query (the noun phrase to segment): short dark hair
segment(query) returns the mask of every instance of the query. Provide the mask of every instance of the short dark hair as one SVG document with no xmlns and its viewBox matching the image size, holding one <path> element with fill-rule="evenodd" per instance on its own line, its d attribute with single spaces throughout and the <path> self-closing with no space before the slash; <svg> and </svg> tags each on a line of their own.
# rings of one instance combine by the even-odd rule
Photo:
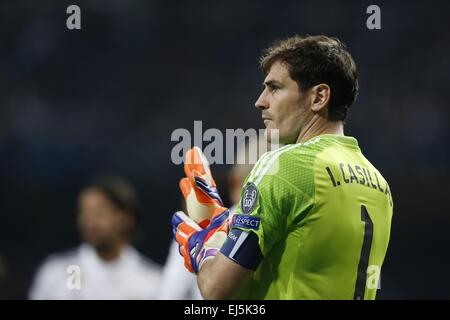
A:
<svg viewBox="0 0 450 320">
<path fill-rule="evenodd" d="M 346 48 L 345 44 L 336 38 L 324 36 L 310 36 L 304 37 L 296 35 L 286 39 L 278 41 L 272 46 L 266 50 L 260 60 L 260 66 L 265 75 L 269 73 L 271 66 L 278 61 L 287 65 L 291 77 L 299 86 L 300 90 L 305 91 L 317 84 L 324 83 L 330 87 L 331 91 L 331 95 L 328 110 L 328 119 L 332 121 L 343 121 L 347 118 L 348 111 L 355 100 L 359 91 L 358 74 L 356 65 Z"/>
<path fill-rule="evenodd" d="M 103 175 L 94 178 L 84 189 L 94 189 L 99 191 L 106 195 L 111 202 L 119 209 L 127 213 L 132 214 L 136 218 L 138 217 L 139 207 L 138 197 L 136 192 L 132 185 L 126 180 L 118 176 L 112 175 Z"/>
</svg>

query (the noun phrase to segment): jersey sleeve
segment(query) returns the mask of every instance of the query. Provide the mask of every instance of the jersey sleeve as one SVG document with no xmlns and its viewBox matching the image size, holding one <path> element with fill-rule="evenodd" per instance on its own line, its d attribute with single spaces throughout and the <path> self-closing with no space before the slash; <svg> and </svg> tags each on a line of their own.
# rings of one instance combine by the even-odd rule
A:
<svg viewBox="0 0 450 320">
<path fill-rule="evenodd" d="M 293 223 L 299 223 L 307 210 L 312 206 L 314 201 L 311 192 L 303 191 L 302 184 L 310 189 L 312 175 L 306 174 L 309 168 L 305 167 L 292 152 L 295 146 L 289 146 L 266 154 L 259 160 L 248 177 L 241 193 L 241 198 L 236 213 L 232 219 L 231 228 L 255 233 L 258 237 L 258 242 L 262 255 L 265 256 L 277 242 L 287 234 Z"/>
</svg>

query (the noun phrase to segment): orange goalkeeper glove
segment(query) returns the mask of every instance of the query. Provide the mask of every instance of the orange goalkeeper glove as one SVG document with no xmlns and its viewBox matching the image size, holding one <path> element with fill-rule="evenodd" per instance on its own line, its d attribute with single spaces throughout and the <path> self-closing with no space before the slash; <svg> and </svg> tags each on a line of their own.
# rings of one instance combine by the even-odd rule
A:
<svg viewBox="0 0 450 320">
<path fill-rule="evenodd" d="M 185 267 L 191 272 L 198 273 L 201 267 L 206 260 L 214 258 L 221 248 L 227 237 L 229 229 L 229 211 L 225 208 L 217 208 L 215 215 L 211 218 L 210 223 L 204 230 L 185 214 L 181 211 L 176 212 L 172 218 L 172 224 L 174 236 L 179 245 L 179 253 L 183 256 Z"/>
<path fill-rule="evenodd" d="M 217 208 L 223 208 L 223 203 L 218 193 L 215 182 L 211 174 L 208 161 L 202 152 L 198 147 L 194 147 L 187 151 L 184 166 L 184 170 L 186 177 L 180 180 L 179 186 L 186 201 L 187 213 L 191 219 L 195 221 L 201 228 L 206 228 L 209 224 L 214 212 Z"/>
</svg>

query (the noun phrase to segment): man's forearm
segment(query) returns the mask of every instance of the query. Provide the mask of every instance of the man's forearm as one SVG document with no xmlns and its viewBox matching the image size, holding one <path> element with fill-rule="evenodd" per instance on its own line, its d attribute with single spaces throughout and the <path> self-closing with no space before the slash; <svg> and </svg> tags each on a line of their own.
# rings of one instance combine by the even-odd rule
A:
<svg viewBox="0 0 450 320">
<path fill-rule="evenodd" d="M 251 275 L 252 271 L 244 268 L 239 265 L 222 254 L 219 253 L 212 259 L 205 261 L 199 271 L 197 280 L 200 291 L 203 297 L 208 300 L 229 299 L 236 297 L 242 285 Z"/>
<path fill-rule="evenodd" d="M 213 258 L 204 262 L 198 274 L 197 280 L 198 286 L 202 295 L 204 299 L 208 300 L 227 299 L 218 295 L 222 291 L 220 288 L 216 288 L 218 285 L 215 279 L 214 270 L 214 264 L 216 257 Z"/>
</svg>

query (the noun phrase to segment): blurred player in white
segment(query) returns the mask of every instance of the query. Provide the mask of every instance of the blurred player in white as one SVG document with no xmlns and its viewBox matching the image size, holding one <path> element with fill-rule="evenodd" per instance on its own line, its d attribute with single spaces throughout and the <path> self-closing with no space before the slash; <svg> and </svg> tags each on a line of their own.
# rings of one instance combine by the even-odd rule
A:
<svg viewBox="0 0 450 320">
<path fill-rule="evenodd" d="M 160 290 L 157 298 L 164 300 L 199 300 L 203 299 L 199 290 L 197 283 L 197 276 L 191 273 L 186 270 L 182 259 L 180 259 L 180 254 L 178 250 L 178 244 L 174 239 L 170 246 L 168 256 L 164 267 Z M 248 160 L 253 159 L 257 160 L 259 153 L 257 153 L 263 149 L 258 145 L 258 141 L 266 141 L 264 137 L 251 136 L 251 138 L 241 145 L 238 149 L 236 163 L 229 172 L 228 177 L 228 185 L 230 200 L 234 205 L 229 209 L 232 214 L 235 209 L 235 204 L 239 203 L 240 193 L 246 177 L 251 171 L 254 165 Z M 250 157 L 249 152 L 255 153 L 256 157 Z M 270 150 L 270 145 L 265 145 L 266 149 Z"/>
<path fill-rule="evenodd" d="M 83 242 L 78 248 L 59 254 L 50 255 L 38 270 L 29 293 L 30 299 L 108 299 L 112 300 L 133 299 L 155 299 L 159 284 L 161 273 L 160 266 L 154 263 L 139 253 L 130 243 L 130 236 L 135 226 L 138 203 L 136 193 L 129 183 L 118 177 L 109 176 L 99 179 L 81 191 L 79 197 L 78 225 Z M 70 284 L 72 278 L 78 276 L 73 270 L 68 272 L 69 266 L 73 266 L 80 271 L 79 288 Z"/>
</svg>

